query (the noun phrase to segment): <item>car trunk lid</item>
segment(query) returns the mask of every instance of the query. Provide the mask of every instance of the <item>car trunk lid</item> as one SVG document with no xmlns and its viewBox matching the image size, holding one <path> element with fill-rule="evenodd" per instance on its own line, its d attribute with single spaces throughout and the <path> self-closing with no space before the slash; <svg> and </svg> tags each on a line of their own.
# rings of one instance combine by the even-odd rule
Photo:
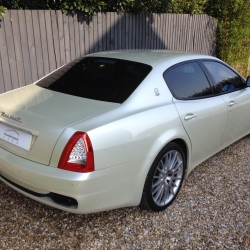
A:
<svg viewBox="0 0 250 250">
<path fill-rule="evenodd" d="M 33 84 L 7 93 L 0 96 L 0 147 L 14 154 L 33 161 L 43 164 L 48 165 L 54 147 L 60 135 L 66 127 L 83 120 L 85 120 L 119 106 L 121 104 L 93 100 L 69 95 L 41 88 Z"/>
</svg>

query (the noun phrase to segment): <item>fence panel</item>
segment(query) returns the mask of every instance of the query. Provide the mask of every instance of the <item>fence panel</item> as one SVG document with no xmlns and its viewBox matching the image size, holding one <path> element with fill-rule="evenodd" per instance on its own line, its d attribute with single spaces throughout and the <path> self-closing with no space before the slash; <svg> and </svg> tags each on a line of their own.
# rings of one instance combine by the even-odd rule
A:
<svg viewBox="0 0 250 250">
<path fill-rule="evenodd" d="M 65 13 L 53 10 L 8 10 L 4 19 L 0 20 L 0 93 L 30 84 L 62 65 L 78 57 L 93 52 L 110 50 L 129 49 L 161 49 L 187 51 L 213 55 L 215 55 L 215 33 L 217 25 L 215 19 L 206 15 L 152 14 L 114 13 L 99 13 L 95 16 L 91 17 L 84 13 L 79 12 L 75 13 L 71 12 Z"/>
</svg>

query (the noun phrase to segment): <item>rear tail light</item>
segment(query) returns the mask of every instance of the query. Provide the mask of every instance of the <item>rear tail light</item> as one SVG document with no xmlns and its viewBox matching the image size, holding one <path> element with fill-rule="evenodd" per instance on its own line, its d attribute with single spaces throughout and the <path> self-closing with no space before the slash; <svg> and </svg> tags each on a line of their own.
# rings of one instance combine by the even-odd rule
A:
<svg viewBox="0 0 250 250">
<path fill-rule="evenodd" d="M 62 153 L 58 166 L 58 168 L 76 172 L 93 172 L 94 170 L 94 157 L 92 145 L 88 135 L 86 133 L 80 132 L 76 132 L 70 139 L 66 145 Z"/>
</svg>

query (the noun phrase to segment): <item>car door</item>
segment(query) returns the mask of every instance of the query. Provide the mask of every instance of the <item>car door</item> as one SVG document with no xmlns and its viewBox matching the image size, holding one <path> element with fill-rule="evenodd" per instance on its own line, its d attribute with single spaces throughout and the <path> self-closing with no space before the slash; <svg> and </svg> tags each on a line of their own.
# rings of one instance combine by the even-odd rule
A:
<svg viewBox="0 0 250 250">
<path fill-rule="evenodd" d="M 235 72 L 227 66 L 219 62 L 213 61 L 203 61 L 203 63 L 213 78 L 215 89 L 216 94 L 221 96 L 225 102 L 227 106 L 228 112 L 228 118 L 227 123 L 224 134 L 222 140 L 222 144 L 226 145 L 232 142 L 249 133 L 250 129 L 250 117 L 249 113 L 250 109 L 250 89 L 246 85 L 244 80 Z"/>
<path fill-rule="evenodd" d="M 213 90 L 210 85 L 208 80 L 203 71 L 197 62 L 191 61 L 171 68 L 164 73 L 164 78 L 169 88 L 173 95 L 173 100 L 183 125 L 191 141 L 192 147 L 192 162 L 198 162 L 209 156 L 213 152 L 218 151 L 225 128 L 227 120 L 227 108 L 223 99 L 219 96 L 214 96 Z"/>
</svg>

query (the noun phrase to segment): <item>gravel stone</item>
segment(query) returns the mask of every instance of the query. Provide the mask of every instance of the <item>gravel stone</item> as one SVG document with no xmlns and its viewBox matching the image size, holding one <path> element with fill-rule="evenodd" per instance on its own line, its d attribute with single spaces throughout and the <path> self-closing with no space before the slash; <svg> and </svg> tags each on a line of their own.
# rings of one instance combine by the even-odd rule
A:
<svg viewBox="0 0 250 250">
<path fill-rule="evenodd" d="M 131 250 L 156 249 L 250 249 L 250 135 L 228 147 L 194 169 L 185 181 L 177 198 L 167 210 L 156 213 L 140 209 L 139 207 L 126 208 L 94 214 L 84 215 L 77 215 L 58 210 L 39 203 L 28 198 L 11 189 L 3 183 L 0 183 L 0 250 L 11 249 L 15 250 L 30 249 L 99 249 L 103 250 L 118 249 Z"/>
</svg>

